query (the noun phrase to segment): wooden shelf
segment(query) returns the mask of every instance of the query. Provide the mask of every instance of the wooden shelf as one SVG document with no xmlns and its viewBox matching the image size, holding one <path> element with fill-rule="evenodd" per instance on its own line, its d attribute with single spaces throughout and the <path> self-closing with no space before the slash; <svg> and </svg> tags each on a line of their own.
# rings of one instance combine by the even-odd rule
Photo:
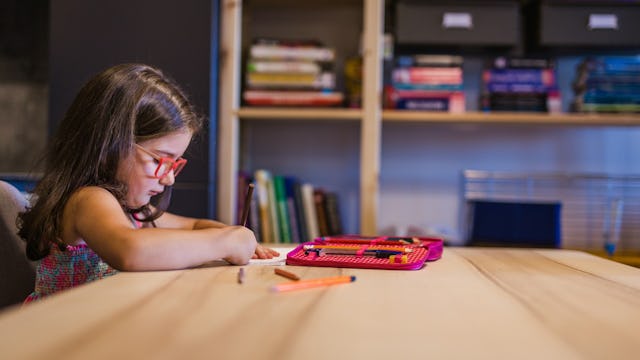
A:
<svg viewBox="0 0 640 360">
<path fill-rule="evenodd" d="M 359 109 L 331 108 L 288 108 L 244 107 L 237 110 L 236 114 L 239 118 L 246 119 L 292 119 L 309 120 L 320 119 L 343 120 L 360 120 L 363 112 Z"/>
<path fill-rule="evenodd" d="M 456 114 L 446 113 L 424 112 L 391 110 L 383 111 L 382 119 L 386 122 L 414 122 L 437 123 L 481 123 L 539 125 L 569 125 L 574 126 L 578 125 L 593 126 L 640 126 L 640 114 L 588 114 L 566 113 L 559 114 L 537 113 L 505 113 L 473 112 Z"/>
<path fill-rule="evenodd" d="M 593 126 L 640 126 L 640 114 L 589 114 L 567 113 L 562 114 L 509 112 L 502 113 L 478 112 L 471 112 L 454 114 L 449 113 L 393 110 L 384 110 L 382 114 L 382 121 L 388 122 L 458 123 L 505 124 L 540 125 L 569 125 L 574 126 L 578 125 Z M 360 120 L 363 112 L 359 109 L 331 108 L 274 108 L 244 107 L 237 110 L 236 115 L 242 119 L 285 119 L 308 120 L 326 119 L 335 120 Z"/>
</svg>

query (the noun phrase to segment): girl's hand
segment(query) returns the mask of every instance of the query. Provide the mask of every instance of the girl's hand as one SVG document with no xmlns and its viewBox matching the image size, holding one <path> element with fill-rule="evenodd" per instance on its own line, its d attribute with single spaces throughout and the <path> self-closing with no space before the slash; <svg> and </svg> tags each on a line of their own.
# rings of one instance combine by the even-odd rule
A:
<svg viewBox="0 0 640 360">
<path fill-rule="evenodd" d="M 276 251 L 258 244 L 252 257 L 252 259 L 270 259 L 274 257 L 280 256 L 279 252 Z"/>
<path fill-rule="evenodd" d="M 244 265 L 248 263 L 250 258 L 255 255 L 258 244 L 255 238 L 254 232 L 244 226 L 229 226 L 224 228 L 228 235 L 225 236 L 225 242 L 228 247 L 227 250 L 229 255 L 223 259 L 234 265 Z M 213 228 L 210 230 L 220 231 L 220 230 Z"/>
</svg>

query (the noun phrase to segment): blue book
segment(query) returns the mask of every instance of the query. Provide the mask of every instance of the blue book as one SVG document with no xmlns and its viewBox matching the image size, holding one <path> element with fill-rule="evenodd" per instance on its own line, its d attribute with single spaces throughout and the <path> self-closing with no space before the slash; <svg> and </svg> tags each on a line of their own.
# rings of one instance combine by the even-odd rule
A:
<svg viewBox="0 0 640 360">
<path fill-rule="evenodd" d="M 302 232 L 300 226 L 300 211 L 299 206 L 301 206 L 296 199 L 296 189 L 297 181 L 294 177 L 288 176 L 284 176 L 284 185 L 285 197 L 288 213 L 289 222 L 290 238 L 292 243 L 298 243 L 302 242 Z"/>
<path fill-rule="evenodd" d="M 517 82 L 489 82 L 484 85 L 486 91 L 494 93 L 546 93 L 552 90 L 558 89 L 554 86 L 537 83 Z"/>
<path fill-rule="evenodd" d="M 445 111 L 445 112 L 449 110 L 449 98 L 401 98 L 396 101 L 395 106 L 396 109 L 416 110 L 429 111 Z"/>
<path fill-rule="evenodd" d="M 463 91 L 463 84 L 411 84 L 393 83 L 393 88 L 400 90 L 428 90 L 449 91 Z"/>
</svg>

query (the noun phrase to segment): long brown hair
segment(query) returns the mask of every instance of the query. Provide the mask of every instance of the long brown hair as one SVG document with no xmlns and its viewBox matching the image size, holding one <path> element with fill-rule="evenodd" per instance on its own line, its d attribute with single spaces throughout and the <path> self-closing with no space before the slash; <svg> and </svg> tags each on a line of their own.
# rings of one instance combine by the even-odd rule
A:
<svg viewBox="0 0 640 360">
<path fill-rule="evenodd" d="M 44 175 L 34 190 L 36 201 L 31 208 L 19 215 L 19 234 L 27 243 L 26 250 L 28 259 L 37 260 L 48 255 L 51 244 L 59 244 L 63 210 L 70 196 L 78 189 L 88 186 L 100 186 L 111 192 L 123 205 L 127 187 L 116 179 L 116 172 L 120 161 L 128 156 L 133 149 L 135 143 L 160 137 L 173 132 L 187 129 L 196 134 L 202 125 L 202 119 L 195 111 L 182 90 L 158 69 L 144 64 L 121 64 L 110 68 L 94 76 L 79 92 L 65 115 L 47 149 Z"/>
</svg>

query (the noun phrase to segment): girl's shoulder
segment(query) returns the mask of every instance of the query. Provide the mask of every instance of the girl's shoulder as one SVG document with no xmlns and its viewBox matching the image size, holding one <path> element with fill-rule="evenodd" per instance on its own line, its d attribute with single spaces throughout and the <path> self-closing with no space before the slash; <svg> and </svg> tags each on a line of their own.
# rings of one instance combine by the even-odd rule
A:
<svg viewBox="0 0 640 360">
<path fill-rule="evenodd" d="M 117 199 L 110 191 L 98 186 L 88 186 L 77 189 L 69 199 L 68 205 L 72 208 L 76 209 L 101 207 L 105 206 L 110 207 L 114 207 L 121 208 Z"/>
<path fill-rule="evenodd" d="M 71 195 L 71 199 L 80 200 L 86 200 L 94 198 L 107 199 L 113 199 L 114 201 L 118 201 L 113 194 L 107 190 L 99 186 L 86 186 L 78 189 Z"/>
</svg>

